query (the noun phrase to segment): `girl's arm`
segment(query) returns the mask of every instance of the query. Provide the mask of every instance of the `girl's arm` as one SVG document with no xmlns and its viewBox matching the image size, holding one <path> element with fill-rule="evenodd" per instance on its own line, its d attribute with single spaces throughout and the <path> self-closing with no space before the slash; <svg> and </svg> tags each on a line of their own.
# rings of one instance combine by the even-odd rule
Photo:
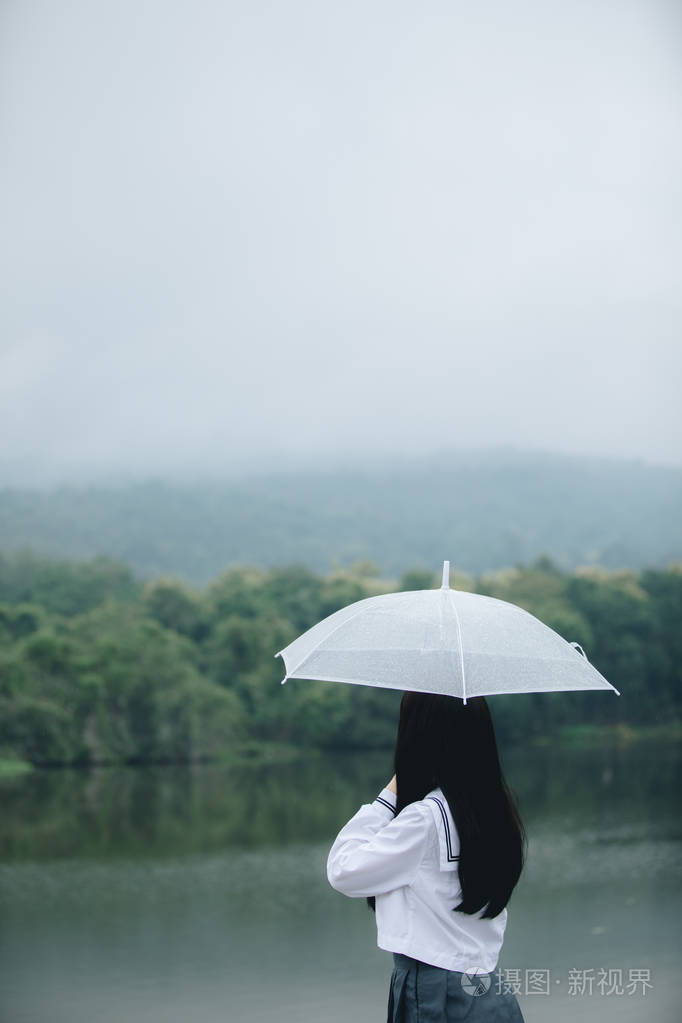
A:
<svg viewBox="0 0 682 1023">
<path fill-rule="evenodd" d="M 408 806 L 395 817 L 396 794 L 389 784 L 371 804 L 364 804 L 337 836 L 329 854 L 327 865 L 327 876 L 331 886 L 349 897 L 363 897 L 377 895 L 410 884 L 415 876 L 426 850 L 433 819 L 429 809 L 415 803 Z"/>
</svg>

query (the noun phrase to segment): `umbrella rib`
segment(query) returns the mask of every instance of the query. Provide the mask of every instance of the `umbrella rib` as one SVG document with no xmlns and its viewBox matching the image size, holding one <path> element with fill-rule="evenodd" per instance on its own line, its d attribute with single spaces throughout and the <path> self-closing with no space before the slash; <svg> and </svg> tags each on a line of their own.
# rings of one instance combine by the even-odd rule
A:
<svg viewBox="0 0 682 1023">
<path fill-rule="evenodd" d="M 463 700 L 466 705 L 466 695 L 465 674 L 463 654 L 462 634 L 459 614 L 453 599 L 453 593 L 450 589 L 449 593 L 450 601 L 450 605 L 454 613 L 456 623 L 459 642 L 460 665 L 462 677 L 463 696 Z"/>
<path fill-rule="evenodd" d="M 337 631 L 364 611 L 365 607 L 359 609 L 352 615 L 347 618 L 338 625 L 327 634 L 307 652 L 291 672 L 287 672 L 288 677 L 293 677 L 294 673 L 308 660 L 317 649 Z"/>
</svg>

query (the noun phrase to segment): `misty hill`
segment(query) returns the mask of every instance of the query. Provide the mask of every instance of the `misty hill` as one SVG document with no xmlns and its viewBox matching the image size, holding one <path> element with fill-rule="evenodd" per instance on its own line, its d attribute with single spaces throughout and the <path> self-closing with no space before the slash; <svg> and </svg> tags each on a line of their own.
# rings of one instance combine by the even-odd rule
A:
<svg viewBox="0 0 682 1023">
<path fill-rule="evenodd" d="M 139 577 L 176 574 L 203 584 L 234 562 L 271 566 L 299 561 L 318 571 L 371 559 L 384 574 L 395 574 L 420 566 L 436 571 L 445 557 L 460 569 L 476 574 L 530 561 L 545 553 L 568 571 L 582 564 L 600 564 L 608 568 L 659 566 L 682 560 L 682 469 L 622 461 L 532 453 L 488 451 L 413 458 L 368 459 L 349 465 L 264 472 L 188 482 L 154 479 L 118 485 L 62 485 L 49 490 L 0 489 L 0 549 L 11 552 L 27 546 L 44 555 L 79 558 L 102 554 L 129 562 Z"/>
</svg>

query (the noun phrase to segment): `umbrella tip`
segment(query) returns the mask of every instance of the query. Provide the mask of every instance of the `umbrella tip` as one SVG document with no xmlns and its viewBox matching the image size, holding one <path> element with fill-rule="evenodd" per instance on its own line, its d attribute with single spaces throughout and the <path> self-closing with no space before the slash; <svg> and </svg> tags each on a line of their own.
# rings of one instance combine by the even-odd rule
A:
<svg viewBox="0 0 682 1023">
<path fill-rule="evenodd" d="M 450 569 L 450 562 L 445 560 L 443 564 L 442 583 L 442 588 L 449 589 Z"/>
</svg>

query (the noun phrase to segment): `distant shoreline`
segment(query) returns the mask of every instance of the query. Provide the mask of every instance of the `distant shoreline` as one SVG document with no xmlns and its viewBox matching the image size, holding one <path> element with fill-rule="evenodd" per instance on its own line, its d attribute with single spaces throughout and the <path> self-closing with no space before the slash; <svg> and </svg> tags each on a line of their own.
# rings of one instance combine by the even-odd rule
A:
<svg viewBox="0 0 682 1023">
<path fill-rule="evenodd" d="M 43 771 L 63 768 L 89 770 L 105 767 L 134 767 L 161 766 L 234 764 L 259 766 L 267 763 L 282 764 L 295 761 L 304 756 L 308 759 L 311 755 L 324 756 L 326 752 L 340 752 L 336 750 L 326 751 L 316 747 L 270 742 L 247 742 L 235 747 L 223 756 L 209 759 L 166 761 L 149 761 L 132 763 L 120 762 L 80 765 L 69 763 L 49 765 L 34 765 L 27 761 L 11 758 L 0 758 L 0 779 L 15 777 L 34 771 Z M 622 721 L 613 725 L 584 724 L 563 726 L 554 733 L 531 736 L 529 742 L 534 747 L 562 746 L 591 747 L 598 745 L 626 747 L 634 743 L 655 741 L 682 742 L 682 722 L 674 720 L 663 724 L 633 726 Z M 346 755 L 365 752 L 360 749 L 345 750 Z M 373 747 L 372 752 L 378 751 Z"/>
<path fill-rule="evenodd" d="M 563 726 L 554 733 L 532 737 L 531 744 L 535 746 L 546 746 L 556 744 L 563 746 L 580 745 L 590 746 L 605 742 L 616 746 L 627 746 L 635 742 L 650 741 L 682 741 L 682 722 L 675 720 L 653 725 L 632 725 L 623 721 L 612 725 L 584 723 Z"/>
</svg>

